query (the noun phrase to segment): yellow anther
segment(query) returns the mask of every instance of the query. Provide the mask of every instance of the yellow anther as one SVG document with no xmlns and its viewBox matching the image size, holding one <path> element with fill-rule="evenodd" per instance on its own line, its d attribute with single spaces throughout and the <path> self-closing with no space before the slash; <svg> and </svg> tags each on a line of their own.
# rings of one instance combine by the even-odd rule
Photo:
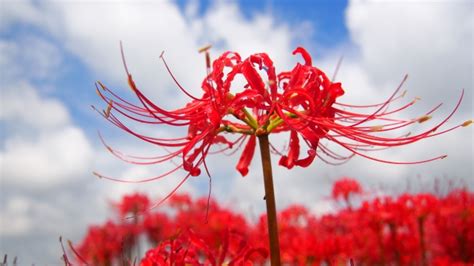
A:
<svg viewBox="0 0 474 266">
<path fill-rule="evenodd" d="M 380 131 L 384 128 L 383 127 L 382 125 L 377 125 L 379 126 L 373 126 L 369 129 L 371 129 L 371 131 L 375 132 Z"/>
<path fill-rule="evenodd" d="M 96 92 L 99 97 L 103 98 L 104 96 L 100 93 L 99 89 L 96 89 Z"/>
<path fill-rule="evenodd" d="M 474 122 L 471 118 L 471 120 L 468 120 L 464 122 L 461 126 L 464 127 L 466 127 L 472 124 Z"/>
<path fill-rule="evenodd" d="M 129 86 L 134 93 L 136 93 L 136 87 L 132 78 L 131 74 L 129 74 L 128 77 L 128 82 Z"/>
<path fill-rule="evenodd" d="M 105 117 L 108 118 L 109 118 L 113 103 L 113 102 L 114 101 L 110 100 L 106 110 L 104 112 Z"/>
<path fill-rule="evenodd" d="M 269 80 L 268 83 L 269 86 L 271 86 L 275 84 L 277 82 L 274 80 Z"/>
<path fill-rule="evenodd" d="M 421 97 L 417 97 L 419 96 L 415 97 L 415 101 L 417 101 L 421 100 Z"/>
<path fill-rule="evenodd" d="M 427 121 L 431 119 L 432 117 L 433 116 L 425 115 L 419 118 L 418 119 L 418 123 L 422 123 Z"/>
<path fill-rule="evenodd" d="M 105 84 L 104 86 L 100 81 L 97 81 L 97 82 L 102 89 L 105 90 L 106 90 Z"/>
<path fill-rule="evenodd" d="M 206 52 L 213 46 L 211 45 L 207 45 L 203 47 L 202 47 L 197 51 L 200 53 Z"/>
<path fill-rule="evenodd" d="M 226 95 L 226 99 L 229 100 L 231 100 L 235 98 L 235 96 L 231 93 L 228 92 Z"/>
<path fill-rule="evenodd" d="M 402 92 L 401 97 L 404 97 L 406 95 L 407 91 L 406 89 L 404 92 L 403 90 L 403 94 Z"/>
</svg>

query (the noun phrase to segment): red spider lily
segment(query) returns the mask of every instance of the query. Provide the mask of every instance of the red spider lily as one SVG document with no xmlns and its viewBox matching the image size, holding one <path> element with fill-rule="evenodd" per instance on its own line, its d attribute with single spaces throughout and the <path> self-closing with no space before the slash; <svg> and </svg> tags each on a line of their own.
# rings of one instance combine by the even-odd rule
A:
<svg viewBox="0 0 474 266">
<path fill-rule="evenodd" d="M 439 235 L 439 252 L 446 256 L 454 260 L 474 263 L 474 253 L 471 251 L 474 250 L 474 194 L 466 189 L 452 191 L 446 198 L 440 201 L 439 211 L 435 214 L 435 225 Z"/>
<path fill-rule="evenodd" d="M 125 217 L 128 215 L 136 215 L 136 214 L 145 212 L 149 208 L 150 202 L 147 196 L 139 193 L 135 193 L 135 194 L 125 196 L 120 203 L 116 204 L 119 211 L 119 213 L 121 217 Z"/>
<path fill-rule="evenodd" d="M 108 220 L 106 223 L 100 226 L 94 226 L 90 227 L 86 236 L 80 245 L 76 248 L 72 247 L 78 258 L 83 262 L 87 262 L 93 265 L 115 265 L 125 252 L 126 253 L 135 244 L 137 232 L 134 226 L 127 224 L 118 224 Z"/>
<path fill-rule="evenodd" d="M 148 239 L 154 246 L 164 239 L 168 239 L 169 238 L 176 233 L 170 230 L 174 225 L 170 220 L 168 216 L 162 213 L 148 213 L 143 219 L 143 230 L 146 235 Z"/>
<path fill-rule="evenodd" d="M 349 200 L 349 196 L 352 195 L 359 194 L 363 191 L 359 183 L 355 180 L 345 177 L 334 183 L 332 191 L 332 195 L 333 199 L 343 198 L 346 202 L 347 201 Z"/>
<path fill-rule="evenodd" d="M 183 265 L 210 265 L 214 266 L 221 265 L 255 265 L 256 256 L 266 257 L 267 253 L 266 249 L 260 248 L 252 248 L 242 241 L 239 251 L 233 254 L 228 254 L 227 243 L 232 236 L 228 234 L 224 238 L 224 243 L 216 249 L 212 248 L 202 239 L 192 231 L 188 231 L 174 238 L 162 242 L 155 248 L 148 251 L 139 265 L 144 266 L 175 265 L 177 266 Z"/>
<path fill-rule="evenodd" d="M 138 100 L 138 104 L 127 101 L 98 81 L 97 93 L 109 105 L 102 115 L 114 125 L 144 141 L 165 148 L 169 153 L 153 157 L 133 156 L 123 154 L 103 142 L 110 152 L 125 161 L 137 164 L 157 164 L 171 161 L 177 157 L 182 161 L 161 175 L 140 180 L 131 181 L 117 180 L 124 182 L 144 182 L 159 179 L 183 168 L 188 173 L 170 194 L 174 192 L 191 176 L 199 176 L 203 165 L 209 176 L 205 158 L 210 154 L 244 147 L 236 169 L 245 177 L 253 157 L 256 144 L 256 137 L 272 133 L 289 132 L 290 137 L 288 153 L 283 154 L 275 150 L 281 157 L 278 164 L 290 169 L 295 166 L 308 167 L 317 156 L 323 161 L 333 164 L 343 163 L 356 154 L 376 161 L 395 164 L 410 164 L 427 162 L 447 157 L 443 155 L 419 161 L 397 162 L 369 156 L 367 151 L 405 145 L 448 132 L 456 128 L 469 125 L 471 121 L 446 129 L 440 129 L 456 111 L 461 103 L 464 91 L 450 114 L 440 122 L 418 134 L 400 134 L 399 130 L 429 120 L 439 105 L 418 117 L 410 119 L 401 119 L 393 117 L 415 103 L 416 99 L 404 104 L 395 105 L 405 94 L 400 92 L 404 80 L 391 96 L 383 103 L 359 106 L 340 103 L 336 100 L 345 93 L 340 84 L 332 82 L 323 71 L 312 65 L 311 55 L 303 48 L 299 47 L 292 54 L 300 54 L 304 60 L 304 64 L 299 63 L 291 70 L 277 74 L 272 61 L 266 53 L 254 54 L 243 60 L 237 52 L 226 52 L 214 61 L 211 68 L 208 51 L 206 51 L 208 74 L 201 84 L 203 94 L 199 97 L 193 96 L 179 84 L 161 55 L 165 65 L 176 84 L 191 100 L 186 106 L 173 110 L 165 110 L 153 102 L 138 89 L 126 65 L 122 50 L 122 55 L 129 85 Z M 150 125 L 162 125 L 187 128 L 187 134 L 176 138 L 164 138 L 144 135 L 126 125 L 124 119 Z M 336 144 L 350 152 L 346 155 L 339 154 L 322 143 L 322 138 Z M 235 77 L 243 77 L 247 84 L 241 88 L 232 88 Z M 305 144 L 306 155 L 301 155 L 301 141 Z M 239 133 L 239 137 L 232 139 L 229 133 Z M 388 131 L 398 135 L 394 137 L 385 136 Z M 116 179 L 95 173 L 100 177 L 116 180 Z M 211 150 L 217 143 L 222 146 Z"/>
</svg>

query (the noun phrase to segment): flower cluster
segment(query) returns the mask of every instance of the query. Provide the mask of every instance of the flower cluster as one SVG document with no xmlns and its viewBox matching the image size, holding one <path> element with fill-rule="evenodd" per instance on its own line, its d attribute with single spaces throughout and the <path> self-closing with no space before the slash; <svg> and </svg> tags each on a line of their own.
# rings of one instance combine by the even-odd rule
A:
<svg viewBox="0 0 474 266">
<path fill-rule="evenodd" d="M 279 213 L 279 230 L 282 262 L 286 265 L 336 265 L 345 264 L 351 259 L 358 265 L 472 265 L 474 258 L 472 251 L 474 247 L 474 194 L 465 189 L 456 189 L 444 196 L 427 193 L 421 194 L 410 194 L 406 193 L 396 197 L 391 196 L 379 197 L 364 201 L 355 208 L 343 207 L 333 214 L 329 214 L 318 217 L 302 206 L 290 206 Z M 140 242 L 129 242 L 143 234 L 154 247 L 147 251 L 140 264 L 144 266 L 168 265 L 265 265 L 268 261 L 268 243 L 262 240 L 267 238 L 265 214 L 253 222 L 211 200 L 209 206 L 209 212 L 206 219 L 207 198 L 194 199 L 182 194 L 175 194 L 165 203 L 161 212 L 156 211 L 144 213 L 135 225 L 128 219 L 121 219 L 117 222 L 109 221 L 99 226 L 92 226 L 81 243 L 74 248 L 79 262 L 95 265 L 113 265 L 123 263 L 130 266 L 136 252 L 132 252 Z M 119 206 L 134 206 L 143 201 L 144 196 L 134 195 L 123 199 Z M 346 178 L 336 184 L 343 182 L 350 182 L 358 185 L 356 181 Z"/>
<path fill-rule="evenodd" d="M 400 120 L 399 113 L 413 105 L 417 99 L 403 103 L 398 103 L 406 93 L 401 91 L 402 83 L 386 101 L 376 104 L 358 106 L 337 101 L 344 93 L 341 83 L 332 81 L 321 69 L 313 66 L 310 54 L 303 47 L 299 47 L 292 52 L 303 56 L 304 63 L 297 63 L 295 67 L 289 71 L 277 72 L 272 60 L 266 53 L 256 53 L 244 59 L 236 52 L 225 52 L 211 64 L 208 49 L 203 50 L 206 54 L 208 74 L 201 83 L 202 95 L 198 97 L 192 95 L 180 85 L 168 66 L 162 54 L 161 58 L 176 84 L 191 100 L 182 108 L 171 110 L 162 108 L 147 97 L 137 86 L 124 61 L 129 86 L 139 101 L 136 103 L 129 102 L 98 81 L 97 93 L 109 105 L 102 115 L 115 126 L 144 141 L 165 148 L 167 153 L 152 157 L 129 156 L 114 149 L 104 142 L 109 151 L 125 161 L 138 164 L 156 164 L 169 162 L 178 157 L 181 163 L 172 162 L 172 168 L 161 175 L 134 182 L 140 182 L 159 179 L 183 168 L 187 173 L 179 186 L 190 176 L 200 175 L 203 166 L 209 175 L 206 163 L 207 155 L 228 150 L 235 150 L 244 147 L 236 168 L 242 175 L 246 175 L 254 154 L 257 137 L 274 133 L 289 132 L 288 151 L 281 151 L 273 147 L 273 151 L 280 156 L 279 165 L 290 169 L 295 166 L 308 167 L 317 156 L 323 161 L 333 164 L 343 163 L 356 154 L 377 161 L 396 164 L 425 162 L 444 158 L 444 155 L 418 161 L 394 162 L 367 155 L 368 151 L 404 145 L 445 133 L 459 127 L 470 125 L 471 121 L 446 129 L 440 129 L 456 111 L 463 97 L 462 95 L 450 114 L 444 119 L 420 133 L 410 135 L 400 131 L 416 123 L 428 121 L 440 105 L 414 118 Z M 123 120 L 129 120 L 152 126 L 161 125 L 172 127 L 185 127 L 188 131 L 181 136 L 174 138 L 144 135 L 127 125 Z M 340 154 L 320 140 L 326 140 L 343 148 L 348 154 Z M 239 78 L 244 80 L 244 86 L 235 81 Z M 96 173 L 99 177 L 112 178 Z"/>
<path fill-rule="evenodd" d="M 346 201 L 348 201 L 350 196 L 352 195 L 356 195 L 362 193 L 362 189 L 358 182 L 350 178 L 344 177 L 335 182 L 332 191 L 332 197 L 337 200 L 337 199 L 341 198 L 345 200 Z"/>
</svg>

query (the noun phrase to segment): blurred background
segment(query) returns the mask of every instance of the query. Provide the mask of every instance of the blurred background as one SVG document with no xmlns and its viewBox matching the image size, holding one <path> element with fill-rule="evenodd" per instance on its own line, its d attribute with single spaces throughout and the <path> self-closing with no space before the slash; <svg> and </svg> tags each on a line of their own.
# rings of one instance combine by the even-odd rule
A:
<svg viewBox="0 0 474 266">
<path fill-rule="evenodd" d="M 340 56 L 345 57 L 337 76 L 346 92 L 340 102 L 355 104 L 381 102 L 390 96 L 406 73 L 410 76 L 404 86 L 408 99 L 420 97 L 421 101 L 404 113 L 408 117 L 417 117 L 439 103 L 444 103 L 432 120 L 412 128 L 414 132 L 442 120 L 453 108 L 464 88 L 465 97 L 459 110 L 448 123 L 447 128 L 473 118 L 473 3 L 469 1 L 405 1 L 398 3 L 383 1 L 123 1 L 24 1 L 0 0 L 0 172 L 0 255 L 18 256 L 23 265 L 58 265 L 61 254 L 59 235 L 74 241 L 81 239 L 89 224 L 102 222 L 112 212 L 110 204 L 129 192 L 140 191 L 157 200 L 166 195 L 179 183 L 182 172 L 159 181 L 137 185 L 123 184 L 95 178 L 93 171 L 120 178 L 140 178 L 157 175 L 165 171 L 160 166 L 148 167 L 127 164 L 112 156 L 101 143 L 97 134 L 98 130 L 111 145 L 126 153 L 153 154 L 156 148 L 140 142 L 111 126 L 89 106 L 105 107 L 95 92 L 94 82 L 99 80 L 121 94 L 131 98 L 120 56 L 119 41 L 123 43 L 128 65 L 138 86 L 158 104 L 167 108 L 178 108 L 188 100 L 173 83 L 159 58 L 162 51 L 179 82 L 194 95 L 199 95 L 205 64 L 203 56 L 196 51 L 202 46 L 212 44 L 211 56 L 215 57 L 227 50 L 237 51 L 244 57 L 257 52 L 267 52 L 274 61 L 278 72 L 291 69 L 301 59 L 290 54 L 296 46 L 304 46 L 313 56 L 313 64 L 332 76 Z M 473 127 L 468 127 L 406 147 L 381 151 L 376 156 L 389 160 L 412 161 L 447 154 L 447 159 L 419 165 L 387 165 L 356 157 L 343 166 L 332 166 L 316 160 L 309 168 L 287 170 L 277 166 L 277 156 L 273 160 L 278 209 L 294 203 L 305 205 L 315 214 L 328 213 L 334 208 L 328 200 L 333 182 L 343 176 L 353 177 L 375 194 L 394 194 L 409 190 L 416 191 L 433 191 L 437 179 L 442 186 L 465 186 L 474 190 L 473 167 Z M 229 157 L 217 155 L 208 160 L 212 179 L 212 194 L 221 204 L 237 210 L 250 217 L 256 217 L 264 211 L 263 188 L 259 156 L 255 156 L 248 175 L 243 179 L 235 169 L 238 154 Z M 189 180 L 180 190 L 195 196 L 207 195 L 209 178 L 203 175 Z M 176 133 L 162 127 L 142 129 L 156 135 L 169 136 Z M 288 137 L 271 136 L 271 141 L 286 145 Z"/>
</svg>

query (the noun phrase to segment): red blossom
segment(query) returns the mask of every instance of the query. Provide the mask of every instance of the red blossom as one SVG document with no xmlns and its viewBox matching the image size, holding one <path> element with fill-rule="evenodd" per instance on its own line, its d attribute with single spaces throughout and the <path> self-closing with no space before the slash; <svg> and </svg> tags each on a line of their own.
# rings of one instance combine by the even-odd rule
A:
<svg viewBox="0 0 474 266">
<path fill-rule="evenodd" d="M 125 246 L 129 247 L 133 245 L 134 238 L 131 237 L 135 232 L 128 226 L 124 224 L 123 225 L 110 221 L 108 221 L 102 225 L 95 226 L 91 226 L 82 242 L 76 249 L 81 258 L 80 261 L 84 260 L 93 265 L 113 265 L 114 263 L 118 263 L 125 251 Z"/>
<path fill-rule="evenodd" d="M 290 132 L 289 148 L 286 154 L 277 151 L 281 157 L 278 164 L 289 169 L 295 166 L 308 167 L 316 157 L 328 163 L 335 164 L 343 163 L 355 155 L 386 163 L 401 164 L 421 163 L 444 158 L 444 155 L 422 160 L 401 162 L 388 160 L 368 155 L 369 151 L 405 145 L 448 132 L 456 128 L 469 125 L 472 120 L 447 129 L 441 129 L 457 110 L 463 98 L 464 92 L 450 114 L 439 122 L 419 133 L 410 135 L 400 131 L 410 126 L 429 120 L 440 105 L 414 118 L 400 119 L 399 113 L 413 105 L 417 99 L 403 103 L 397 103 L 403 99 L 405 92 L 401 92 L 401 87 L 406 78 L 388 99 L 380 103 L 361 106 L 341 103 L 339 99 L 344 93 L 341 83 L 331 81 L 322 70 L 312 65 L 311 55 L 303 48 L 299 46 L 293 53 L 303 56 L 304 64 L 299 63 L 291 70 L 277 73 L 273 62 L 266 53 L 256 53 L 244 59 L 236 52 L 225 52 L 210 65 L 208 46 L 205 50 L 208 73 L 201 85 L 203 95 L 193 96 L 179 84 L 162 56 L 163 62 L 179 89 L 191 99 L 184 107 L 173 110 L 166 110 L 149 99 L 137 86 L 123 59 L 129 87 L 138 100 L 136 103 L 127 101 L 100 82 L 96 83 L 99 96 L 107 103 L 107 109 L 101 114 L 111 123 L 128 133 L 144 141 L 160 147 L 164 147 L 167 153 L 149 157 L 127 155 L 114 149 L 104 142 L 108 150 L 116 156 L 130 163 L 151 165 L 171 162 L 175 159 L 179 159 L 180 163 L 171 163 L 171 168 L 160 175 L 140 180 L 118 180 L 125 182 L 144 182 L 159 179 L 183 168 L 187 173 L 177 187 L 181 186 L 190 176 L 200 175 L 203 169 L 209 174 L 205 160 L 209 154 L 238 149 L 245 146 L 237 164 L 238 171 L 245 177 L 254 154 L 256 136 L 272 133 Z M 145 135 L 127 125 L 126 119 L 152 126 L 185 127 L 187 132 L 178 137 L 172 138 Z M 326 142 L 331 142 L 345 149 L 348 154 L 340 154 L 328 147 Z M 242 87 L 237 87 L 233 82 L 236 77 L 241 77 L 248 83 Z M 99 176 L 114 180 L 118 179 L 95 173 Z M 234 138 L 236 132 L 241 135 Z"/>
<path fill-rule="evenodd" d="M 140 213 L 142 213 L 148 210 L 150 203 L 150 202 L 147 196 L 139 193 L 136 193 L 131 195 L 127 195 L 123 197 L 122 201 L 117 204 L 116 204 L 119 211 L 119 213 L 121 217 L 125 217 L 128 215 L 136 215 Z"/>
<path fill-rule="evenodd" d="M 359 183 L 355 180 L 345 177 L 340 179 L 334 183 L 332 191 L 332 195 L 333 199 L 337 199 L 341 198 L 347 201 L 349 200 L 349 196 L 352 195 L 359 194 L 363 191 Z"/>
</svg>

